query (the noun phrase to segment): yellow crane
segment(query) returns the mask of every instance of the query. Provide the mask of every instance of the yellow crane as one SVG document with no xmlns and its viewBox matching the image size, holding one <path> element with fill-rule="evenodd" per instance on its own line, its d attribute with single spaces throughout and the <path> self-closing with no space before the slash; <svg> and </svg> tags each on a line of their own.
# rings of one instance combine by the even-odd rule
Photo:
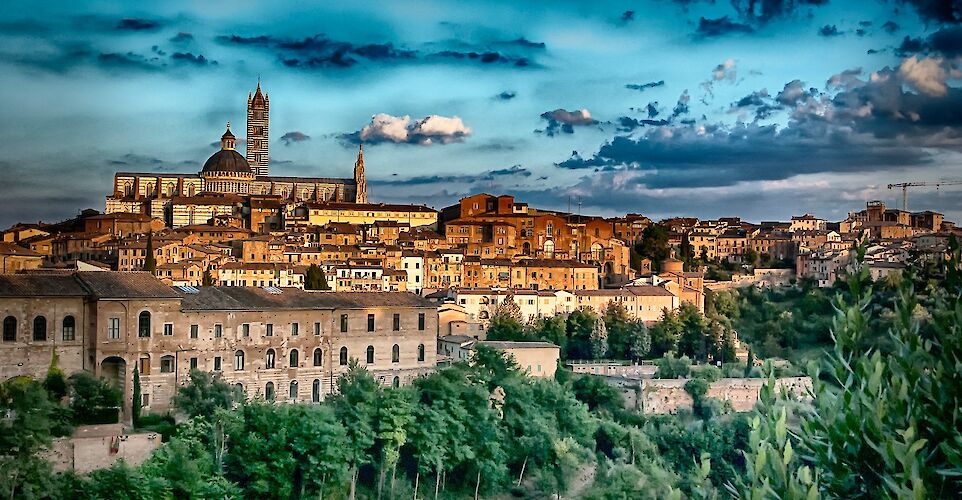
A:
<svg viewBox="0 0 962 500">
<path fill-rule="evenodd" d="M 902 211 L 908 211 L 908 187 L 936 187 L 937 190 L 940 186 L 955 185 L 962 185 L 962 180 L 944 180 L 946 181 L 930 182 L 913 182 L 893 183 L 887 185 L 888 189 L 901 188 L 902 192 Z"/>
</svg>

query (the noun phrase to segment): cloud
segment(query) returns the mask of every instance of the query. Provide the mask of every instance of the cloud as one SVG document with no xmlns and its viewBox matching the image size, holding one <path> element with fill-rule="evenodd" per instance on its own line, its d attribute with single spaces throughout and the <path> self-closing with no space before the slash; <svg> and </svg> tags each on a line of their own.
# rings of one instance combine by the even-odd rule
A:
<svg viewBox="0 0 962 500">
<path fill-rule="evenodd" d="M 124 18 L 119 21 L 116 27 L 118 30 L 137 31 L 156 31 L 161 27 L 161 23 L 157 20 L 134 18 Z"/>
<path fill-rule="evenodd" d="M 526 67 L 532 64 L 528 58 L 515 56 L 495 51 L 487 51 L 483 52 L 469 51 L 443 50 L 432 54 L 429 57 L 437 59 L 444 59 L 464 61 L 472 61 L 479 62 L 483 64 L 503 64 L 512 65 L 518 67 Z"/>
<path fill-rule="evenodd" d="M 687 89 L 685 89 L 679 98 L 674 108 L 673 109 L 671 117 L 675 118 L 689 113 L 689 108 L 690 96 Z"/>
<path fill-rule="evenodd" d="M 101 68 L 113 70 L 131 70 L 154 71 L 159 70 L 164 64 L 160 58 L 155 56 L 150 58 L 131 52 L 125 53 L 102 53 L 97 56 L 97 63 Z"/>
<path fill-rule="evenodd" d="M 962 56 L 962 27 L 958 26 L 951 26 L 942 28 L 928 36 L 926 39 L 905 36 L 901 44 L 896 50 L 896 54 L 902 57 L 906 57 L 915 54 L 928 54 L 939 55 L 950 58 Z"/>
<path fill-rule="evenodd" d="M 543 42 L 535 42 L 528 40 L 524 37 L 519 37 L 519 38 L 512 40 L 500 42 L 496 43 L 500 45 L 515 46 L 527 49 L 538 49 L 543 50 L 546 48 L 546 44 Z"/>
<path fill-rule="evenodd" d="M 843 71 L 830 77 L 826 84 L 827 88 L 843 88 L 860 84 L 859 78 L 863 72 L 861 66 Z"/>
<path fill-rule="evenodd" d="M 658 105 L 658 101 L 653 101 L 648 103 L 645 108 L 646 111 L 649 119 L 654 118 L 659 115 Z"/>
<path fill-rule="evenodd" d="M 818 30 L 819 36 L 826 37 L 833 37 L 842 35 L 842 32 L 839 31 L 836 25 L 828 25 L 826 24 Z"/>
<path fill-rule="evenodd" d="M 216 61 L 209 60 L 200 54 L 195 55 L 189 52 L 185 53 L 176 52 L 171 55 L 171 59 L 175 61 L 187 63 L 199 66 L 212 65 L 217 65 Z"/>
<path fill-rule="evenodd" d="M 425 175 L 399 179 L 381 180 L 374 180 L 370 181 L 372 184 L 384 186 L 402 186 L 406 187 L 439 184 L 472 184 L 480 182 L 491 182 L 499 178 L 522 177 L 531 177 L 533 172 L 517 164 L 510 167 L 485 171 L 478 174 Z"/>
<path fill-rule="evenodd" d="M 284 142 L 285 146 L 289 146 L 290 144 L 295 143 L 304 142 L 310 140 L 310 136 L 307 135 L 299 131 L 292 131 L 286 133 L 280 137 L 280 141 Z"/>
<path fill-rule="evenodd" d="M 926 94 L 934 96 L 944 96 L 947 92 L 946 81 L 948 77 L 948 73 L 943 66 L 943 59 L 928 58 L 918 59 L 915 55 L 904 60 L 899 68 L 899 74 L 906 82 L 917 90 Z"/>
<path fill-rule="evenodd" d="M 547 120 L 547 125 L 545 129 L 536 131 L 536 132 L 545 134 L 550 137 L 557 135 L 558 133 L 573 134 L 575 126 L 584 126 L 597 124 L 598 122 L 592 118 L 590 112 L 586 109 L 571 111 L 561 108 L 551 111 L 545 112 L 540 115 L 542 119 Z"/>
<path fill-rule="evenodd" d="M 170 42 L 176 44 L 184 44 L 192 42 L 194 40 L 194 36 L 190 33 L 186 32 L 180 32 L 174 36 L 169 39 Z"/>
<path fill-rule="evenodd" d="M 729 58 L 715 67 L 712 71 L 709 79 L 699 84 L 705 91 L 708 96 L 714 97 L 713 89 L 715 82 L 735 82 L 737 78 L 737 65 L 734 59 Z M 703 98 L 703 102 L 706 100 Z"/>
<path fill-rule="evenodd" d="M 660 80 L 641 84 L 626 84 L 625 88 L 633 90 L 637 90 L 642 91 L 652 88 L 660 87 L 665 85 L 665 80 Z"/>
<path fill-rule="evenodd" d="M 346 68 L 354 66 L 362 60 L 372 61 L 381 60 L 398 60 L 413 59 L 416 55 L 415 51 L 397 48 L 391 43 L 379 43 L 357 45 L 349 42 L 331 40 L 321 33 L 301 39 L 290 39 L 264 35 L 247 37 L 235 35 L 222 35 L 215 38 L 221 44 L 243 47 L 255 47 L 275 50 L 281 63 L 288 67 L 316 69 L 317 68 Z"/>
<path fill-rule="evenodd" d="M 829 3 L 828 0 L 766 0 L 762 1 L 754 0 L 731 0 L 732 5 L 738 13 L 740 18 L 761 24 L 764 24 L 770 21 L 778 18 L 782 18 L 794 15 L 798 9 L 804 6 L 821 6 Z"/>
<path fill-rule="evenodd" d="M 354 144 L 360 143 L 371 144 L 385 143 L 430 145 L 435 144 L 448 144 L 461 141 L 472 134 L 472 130 L 466 126 L 458 116 L 446 117 L 438 115 L 430 115 L 420 120 L 412 121 L 410 115 L 396 116 L 382 113 L 373 116 L 370 123 L 357 132 L 341 135 L 343 141 Z"/>
<path fill-rule="evenodd" d="M 634 20 L 635 18 L 635 11 L 631 10 L 625 10 L 621 15 L 620 19 L 622 23 L 628 23 Z"/>
<path fill-rule="evenodd" d="M 699 21 L 695 34 L 696 38 L 711 38 L 725 36 L 731 34 L 745 34 L 752 33 L 756 30 L 749 25 L 733 21 L 727 15 L 720 18 L 712 19 L 701 17 Z"/>
<path fill-rule="evenodd" d="M 900 3 L 905 3 L 913 6 L 921 19 L 926 22 L 930 22 L 938 24 L 957 24 L 962 23 L 962 4 L 956 0 L 899 0 Z"/>
<path fill-rule="evenodd" d="M 729 112 L 734 113 L 742 113 L 746 111 L 750 111 L 754 113 L 754 120 L 760 120 L 767 119 L 775 112 L 782 108 L 781 106 L 774 102 L 766 89 L 753 92 L 741 98 L 730 106 Z"/>
<path fill-rule="evenodd" d="M 515 98 L 517 94 L 513 91 L 503 91 L 495 96 L 495 99 L 505 101 L 510 100 Z"/>
<path fill-rule="evenodd" d="M 892 34 L 898 31 L 901 27 L 895 22 L 890 20 L 886 22 L 880 27 L 887 33 Z"/>
</svg>

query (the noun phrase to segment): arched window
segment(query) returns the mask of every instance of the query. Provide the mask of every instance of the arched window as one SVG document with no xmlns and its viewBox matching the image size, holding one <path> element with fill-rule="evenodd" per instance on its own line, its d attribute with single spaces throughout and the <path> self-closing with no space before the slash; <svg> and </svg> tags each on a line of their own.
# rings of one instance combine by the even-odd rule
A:
<svg viewBox="0 0 962 500">
<path fill-rule="evenodd" d="M 348 351 L 347 347 L 343 347 L 340 349 L 339 358 L 339 365 L 344 366 L 348 365 Z"/>
<path fill-rule="evenodd" d="M 421 362 L 425 361 L 425 348 L 424 344 L 419 344 L 418 349 L 418 361 Z"/>
<path fill-rule="evenodd" d="M 242 383 L 236 383 L 234 387 L 236 395 L 241 398 L 243 397 L 244 393 L 244 387 Z"/>
<path fill-rule="evenodd" d="M 4 317 L 3 326 L 3 338 L 2 336 L 4 342 L 12 342 L 16 341 L 17 329 L 17 321 L 15 317 L 11 316 Z"/>
<path fill-rule="evenodd" d="M 150 337 L 151 329 L 151 316 L 148 311 L 144 311 L 140 313 L 138 323 L 138 333 L 139 337 Z"/>
<path fill-rule="evenodd" d="M 394 344 L 392 348 L 392 362 L 394 363 L 398 363 L 399 361 L 399 346 L 398 344 Z"/>
<path fill-rule="evenodd" d="M 45 316 L 38 316 L 34 319 L 33 330 L 33 341 L 46 341 L 47 332 L 46 330 L 47 326 L 47 322 Z"/>
<path fill-rule="evenodd" d="M 320 379 L 314 379 L 312 385 L 312 403 L 320 403 Z"/>
<path fill-rule="evenodd" d="M 374 355 L 375 351 L 373 346 L 369 345 L 367 348 L 366 353 L 366 361 L 369 365 L 370 364 L 374 363 Z"/>
<path fill-rule="evenodd" d="M 65 341 L 71 341 L 75 340 L 75 319 L 73 315 L 68 315 L 64 317 L 62 324 L 62 339 Z"/>
<path fill-rule="evenodd" d="M 289 354 L 289 359 L 290 363 L 289 364 L 291 368 L 295 368 L 298 366 L 299 358 L 298 360 L 299 356 L 297 349 L 292 349 Z"/>
<path fill-rule="evenodd" d="M 322 349 L 318 348 L 316 348 L 313 352 L 313 365 L 316 366 L 322 366 Z"/>
<path fill-rule="evenodd" d="M 271 369 L 275 368 L 275 351 L 272 349 L 268 349 L 266 353 L 266 357 L 265 368 Z"/>
<path fill-rule="evenodd" d="M 172 373 L 176 370 L 174 368 L 175 362 L 175 358 L 171 355 L 165 355 L 160 358 L 160 369 L 161 373 Z"/>
<path fill-rule="evenodd" d="M 245 358 L 245 353 L 241 350 L 236 350 L 235 353 L 235 370 L 239 371 L 244 370 Z"/>
<path fill-rule="evenodd" d="M 543 248 L 545 256 L 550 258 L 554 256 L 555 246 L 553 240 L 547 240 L 544 244 Z"/>
<path fill-rule="evenodd" d="M 548 222 L 546 226 L 546 230 L 547 236 L 551 236 L 553 232 L 553 224 L 552 222 Z"/>
<path fill-rule="evenodd" d="M 394 388 L 398 388 L 400 385 L 400 380 L 398 376 L 396 376 L 393 378 L 392 385 Z"/>
<path fill-rule="evenodd" d="M 289 397 L 291 401 L 296 401 L 298 397 L 298 382 L 295 380 L 291 380 L 289 387 Z"/>
<path fill-rule="evenodd" d="M 273 382 L 267 382 L 265 386 L 265 399 L 268 401 L 274 401 L 275 397 L 275 388 Z"/>
</svg>

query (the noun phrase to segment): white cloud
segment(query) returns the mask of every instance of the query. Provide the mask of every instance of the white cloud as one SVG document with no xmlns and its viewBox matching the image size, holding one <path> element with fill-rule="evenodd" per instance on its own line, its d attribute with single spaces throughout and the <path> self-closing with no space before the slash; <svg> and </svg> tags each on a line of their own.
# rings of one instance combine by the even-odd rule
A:
<svg viewBox="0 0 962 500">
<path fill-rule="evenodd" d="M 907 83 L 920 92 L 933 96 L 940 97 L 946 95 L 947 91 L 946 82 L 948 75 L 942 64 L 943 60 L 940 58 L 928 58 L 918 59 L 915 55 L 904 60 L 900 66 L 898 71 L 901 78 Z"/>
<path fill-rule="evenodd" d="M 429 145 L 438 142 L 444 144 L 461 141 L 465 137 L 471 135 L 472 131 L 459 117 L 446 117 L 438 115 L 431 115 L 413 122 L 409 115 L 395 116 L 383 113 L 373 116 L 370 123 L 362 128 L 357 134 L 360 141 L 371 143 L 385 142 Z"/>
</svg>

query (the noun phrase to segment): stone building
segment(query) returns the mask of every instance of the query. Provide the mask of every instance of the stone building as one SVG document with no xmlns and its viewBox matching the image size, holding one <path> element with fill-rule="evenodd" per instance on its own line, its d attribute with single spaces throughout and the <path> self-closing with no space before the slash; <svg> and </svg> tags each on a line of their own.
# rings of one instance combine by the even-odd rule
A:
<svg viewBox="0 0 962 500">
<path fill-rule="evenodd" d="M 248 397 L 262 397 L 284 401 L 318 401 L 336 388 L 336 381 L 354 358 L 384 385 L 404 385 L 419 375 L 435 369 L 438 314 L 433 303 L 409 293 L 369 292 L 364 293 L 316 292 L 268 287 L 168 287 L 147 273 L 97 272 L 75 272 L 51 274 L 0 275 L 0 317 L 3 323 L 0 344 L 0 380 L 22 375 L 43 378 L 56 351 L 61 368 L 68 374 L 84 370 L 106 378 L 124 390 L 124 416 L 129 419 L 134 367 L 140 371 L 144 411 L 159 413 L 171 410 L 171 398 L 179 385 L 185 384 L 191 369 L 220 373 L 226 381 L 241 388 Z"/>
</svg>

